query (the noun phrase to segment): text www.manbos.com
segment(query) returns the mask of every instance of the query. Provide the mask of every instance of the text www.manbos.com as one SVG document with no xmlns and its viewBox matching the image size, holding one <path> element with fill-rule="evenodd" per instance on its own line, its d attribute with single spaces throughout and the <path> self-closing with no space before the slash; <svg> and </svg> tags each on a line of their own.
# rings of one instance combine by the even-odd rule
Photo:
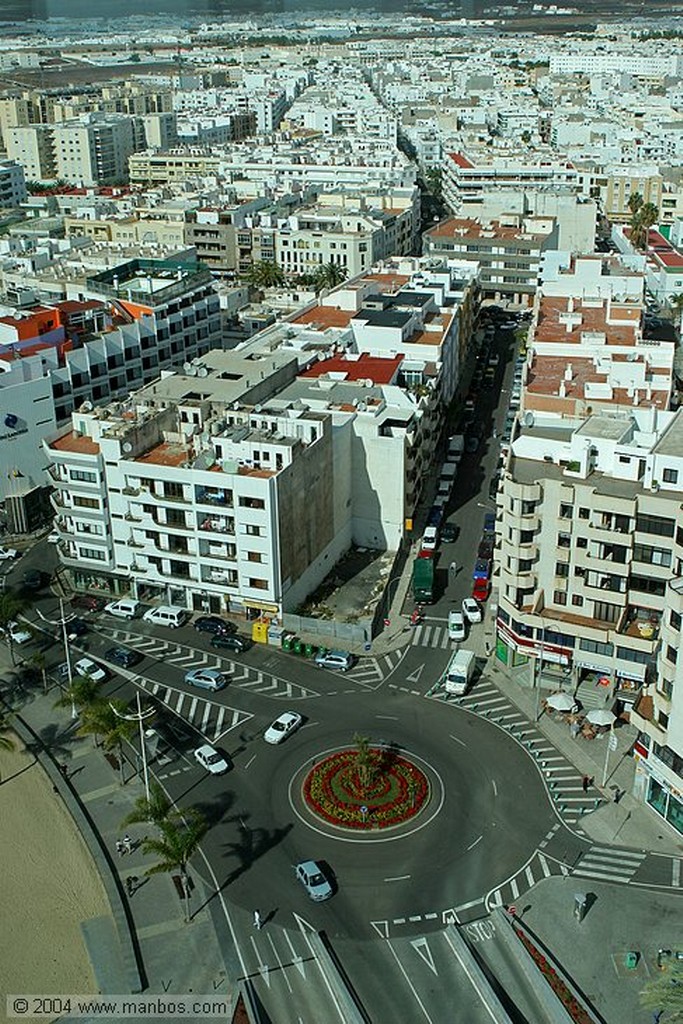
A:
<svg viewBox="0 0 683 1024">
<path fill-rule="evenodd" d="M 17 994 L 7 996 L 6 1018 L 47 1017 L 51 1018 L 68 1014 L 74 1018 L 119 1019 L 140 1017 L 153 1018 L 169 1018 L 220 1017 L 225 1019 L 230 1013 L 229 1001 L 215 996 L 192 994 L 138 996 L 130 995 L 109 995 L 105 998 L 73 994 L 53 995 Z"/>
</svg>

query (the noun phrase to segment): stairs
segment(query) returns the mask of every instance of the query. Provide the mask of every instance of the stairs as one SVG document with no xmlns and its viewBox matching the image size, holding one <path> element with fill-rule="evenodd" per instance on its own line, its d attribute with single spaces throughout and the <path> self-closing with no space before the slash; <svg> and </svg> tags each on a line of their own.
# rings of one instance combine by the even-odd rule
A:
<svg viewBox="0 0 683 1024">
<path fill-rule="evenodd" d="M 575 693 L 577 699 L 586 711 L 596 708 L 605 708 L 610 698 L 610 687 L 604 687 L 598 684 L 597 681 L 584 681 L 578 687 Z"/>
</svg>

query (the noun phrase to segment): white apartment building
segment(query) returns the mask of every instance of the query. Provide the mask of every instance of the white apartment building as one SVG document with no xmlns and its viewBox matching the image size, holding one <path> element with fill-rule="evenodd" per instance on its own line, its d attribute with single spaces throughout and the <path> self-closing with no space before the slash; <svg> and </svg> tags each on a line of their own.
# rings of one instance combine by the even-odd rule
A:
<svg viewBox="0 0 683 1024">
<path fill-rule="evenodd" d="M 668 56 L 659 53 L 655 58 L 650 55 L 640 55 L 632 52 L 624 53 L 602 52 L 576 52 L 572 47 L 572 52 L 568 51 L 553 53 L 549 55 L 549 71 L 551 75 L 560 74 L 578 74 L 591 75 L 607 73 L 651 77 L 653 73 L 664 76 L 680 77 L 683 70 L 683 58 L 674 53 Z"/>
<path fill-rule="evenodd" d="M 11 160 L 0 160 L 0 209 L 18 207 L 27 197 L 25 176 L 22 166 Z"/>
<path fill-rule="evenodd" d="M 485 192 L 498 189 L 574 193 L 579 191 L 578 171 L 570 161 L 563 161 L 553 155 L 547 158 L 525 157 L 511 153 L 506 156 L 500 154 L 488 155 L 484 150 L 471 157 L 462 152 L 453 152 L 445 155 L 442 167 L 443 195 L 448 206 L 457 215 L 464 203 L 475 202 Z"/>
<path fill-rule="evenodd" d="M 648 736 L 642 750 L 641 794 L 681 832 L 681 810 L 669 805 L 680 793 L 682 743 L 681 710 L 674 686 L 680 625 L 678 583 L 683 572 L 683 533 L 680 527 L 681 484 L 683 480 L 683 413 L 634 408 L 628 411 L 595 414 L 585 419 L 563 422 L 537 414 L 521 425 L 511 447 L 498 502 L 498 656 L 513 668 L 533 661 L 543 686 L 556 687 L 560 680 L 575 692 L 584 707 L 612 705 L 631 711 L 632 719 Z"/>
<path fill-rule="evenodd" d="M 27 181 L 46 181 L 55 178 L 56 172 L 52 126 L 43 124 L 9 125 L 4 131 L 5 144 L 8 157 L 22 167 Z"/>
<path fill-rule="evenodd" d="M 157 260 L 134 260 L 88 279 L 85 288 L 91 300 L 68 300 L 49 307 L 12 313 L 0 321 L 0 397 L 5 414 L 4 444 L 0 444 L 0 497 L 12 491 L 10 474 L 17 470 L 35 485 L 47 484 L 46 461 L 40 440 L 68 421 L 74 408 L 125 398 L 133 390 L 221 344 L 222 328 L 219 297 L 207 268 Z"/>
</svg>

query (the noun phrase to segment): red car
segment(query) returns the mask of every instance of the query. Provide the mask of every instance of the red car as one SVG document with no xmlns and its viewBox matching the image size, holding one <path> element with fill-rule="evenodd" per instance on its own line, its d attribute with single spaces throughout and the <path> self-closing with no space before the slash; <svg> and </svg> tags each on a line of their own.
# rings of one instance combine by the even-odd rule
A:
<svg viewBox="0 0 683 1024">
<path fill-rule="evenodd" d="M 490 593 L 490 579 L 477 578 L 474 581 L 472 592 L 472 598 L 481 603 L 484 603 L 487 599 Z"/>
</svg>

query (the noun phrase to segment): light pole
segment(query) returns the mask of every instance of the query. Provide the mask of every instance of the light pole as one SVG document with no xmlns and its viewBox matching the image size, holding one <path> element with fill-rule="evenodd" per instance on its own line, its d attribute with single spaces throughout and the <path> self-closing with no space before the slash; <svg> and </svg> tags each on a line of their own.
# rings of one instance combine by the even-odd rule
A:
<svg viewBox="0 0 683 1024">
<path fill-rule="evenodd" d="M 144 739 L 143 722 L 156 713 L 156 709 L 152 707 L 142 712 L 140 701 L 140 692 L 136 689 L 136 695 L 137 713 L 124 714 L 119 711 L 110 703 L 110 708 L 117 717 L 124 720 L 138 722 L 140 743 L 143 771 L 143 778 L 147 803 L 150 803 L 149 781 L 146 750 Z"/>
<path fill-rule="evenodd" d="M 75 617 L 73 613 L 65 617 L 64 610 L 63 600 L 60 596 L 59 600 L 60 612 L 60 618 L 56 620 L 52 620 L 43 615 L 39 609 L 36 609 L 37 613 L 41 619 L 49 624 L 61 627 L 67 670 L 68 685 L 71 696 L 71 710 L 72 720 L 76 719 L 78 715 L 74 700 L 73 691 L 73 681 L 69 642 L 69 638 L 67 630 L 67 624 Z"/>
</svg>

